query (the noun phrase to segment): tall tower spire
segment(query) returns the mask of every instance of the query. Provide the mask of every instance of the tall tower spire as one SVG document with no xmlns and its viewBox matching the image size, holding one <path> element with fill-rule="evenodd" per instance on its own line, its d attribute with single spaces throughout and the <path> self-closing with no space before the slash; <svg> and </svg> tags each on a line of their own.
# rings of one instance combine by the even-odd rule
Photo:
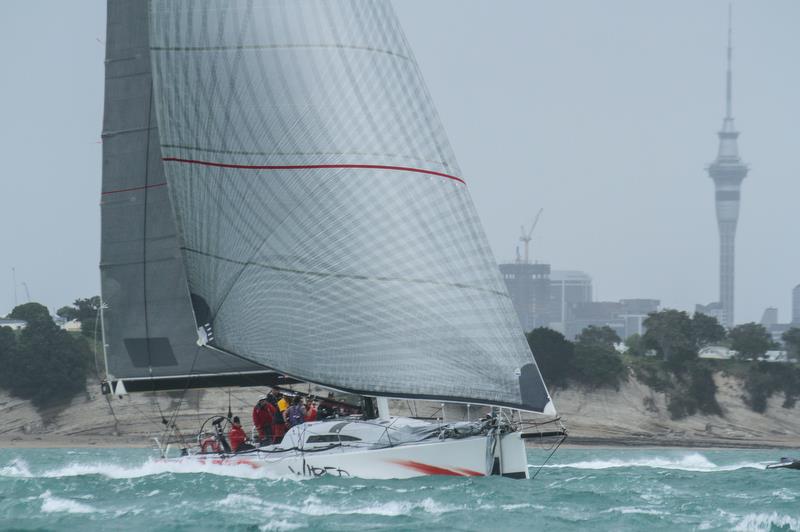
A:
<svg viewBox="0 0 800 532">
<path fill-rule="evenodd" d="M 729 3 L 726 85 L 726 112 L 721 130 L 718 132 L 719 146 L 717 157 L 708 167 L 709 176 L 713 179 L 715 187 L 715 201 L 720 240 L 720 302 L 723 324 L 730 328 L 734 323 L 734 309 L 735 237 L 739 211 L 741 183 L 748 173 L 748 168 L 741 160 L 738 153 L 738 139 L 739 133 L 735 128 L 732 109 L 732 7 Z"/>
<path fill-rule="evenodd" d="M 726 83 L 726 112 L 725 119 L 732 119 L 732 4 L 729 4 L 728 15 L 728 35 L 727 58 Z"/>
</svg>

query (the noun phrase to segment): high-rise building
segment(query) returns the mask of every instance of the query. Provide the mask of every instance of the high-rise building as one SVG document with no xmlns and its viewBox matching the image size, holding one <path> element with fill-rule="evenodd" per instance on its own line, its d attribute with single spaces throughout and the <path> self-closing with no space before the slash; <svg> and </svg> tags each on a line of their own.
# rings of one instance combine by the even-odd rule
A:
<svg viewBox="0 0 800 532">
<path fill-rule="evenodd" d="M 778 309 L 774 307 L 769 307 L 764 310 L 760 323 L 760 324 L 766 327 L 770 327 L 778 324 Z"/>
<path fill-rule="evenodd" d="M 549 315 L 550 327 L 566 334 L 566 324 L 571 318 L 572 308 L 579 303 L 592 302 L 592 278 L 587 274 L 581 271 L 567 270 L 553 270 L 550 276 L 550 296 L 551 302 Z"/>
<path fill-rule="evenodd" d="M 548 314 L 547 309 L 550 299 L 550 283 L 549 276 L 551 268 L 549 264 L 517 262 L 499 265 L 500 271 L 524 331 L 528 332 L 538 327 L 549 325 L 546 318 Z"/>
<path fill-rule="evenodd" d="M 716 318 L 719 323 L 723 325 L 725 324 L 724 319 L 724 312 L 720 303 L 718 302 L 712 302 L 707 305 L 697 304 L 695 306 L 695 313 L 699 313 Z"/>
<path fill-rule="evenodd" d="M 793 289 L 792 296 L 792 324 L 795 325 L 800 326 L 800 284 Z"/>
<path fill-rule="evenodd" d="M 644 322 L 650 313 L 659 311 L 660 301 L 656 299 L 624 299 L 617 302 L 603 301 L 581 302 L 573 304 L 570 309 L 570 314 L 565 324 L 564 333 L 568 339 L 573 339 L 589 326 L 601 327 L 606 326 L 614 330 L 623 341 L 633 334 L 641 334 L 645 332 Z"/>
<path fill-rule="evenodd" d="M 650 313 L 658 312 L 660 305 L 660 300 L 654 299 L 624 299 L 620 301 L 622 308 L 622 312 L 619 317 L 624 321 L 625 326 L 623 340 L 633 334 L 644 334 L 645 330 L 644 323 Z"/>
<path fill-rule="evenodd" d="M 741 183 L 748 173 L 748 168 L 739 158 L 737 141 L 739 134 L 735 127 L 732 112 L 732 29 L 731 12 L 729 8 L 726 84 L 726 114 L 719 135 L 719 149 L 715 161 L 708 166 L 708 173 L 715 185 L 715 200 L 720 242 L 720 275 L 719 279 L 720 289 L 721 322 L 729 328 L 734 325 L 735 258 L 735 237 L 739 211 Z"/>
<path fill-rule="evenodd" d="M 768 307 L 763 312 L 760 324 L 764 327 L 771 336 L 774 342 L 780 344 L 782 341 L 782 335 L 791 328 L 791 324 L 787 323 L 780 323 L 779 320 L 778 309 L 774 307 Z"/>
<path fill-rule="evenodd" d="M 571 305 L 569 315 L 567 319 L 563 333 L 568 339 L 573 340 L 586 328 L 590 326 L 600 327 L 607 326 L 614 330 L 623 339 L 625 335 L 624 322 L 618 317 L 622 311 L 622 306 L 619 302 L 603 301 L 580 302 Z"/>
</svg>

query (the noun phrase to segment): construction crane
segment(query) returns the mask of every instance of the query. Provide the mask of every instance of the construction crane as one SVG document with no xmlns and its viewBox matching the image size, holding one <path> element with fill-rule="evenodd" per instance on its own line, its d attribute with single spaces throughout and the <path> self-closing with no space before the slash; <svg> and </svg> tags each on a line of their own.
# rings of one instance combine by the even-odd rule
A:
<svg viewBox="0 0 800 532">
<path fill-rule="evenodd" d="M 538 223 L 540 217 L 543 211 L 543 208 L 540 208 L 531 226 L 530 230 L 526 231 L 524 226 L 521 226 L 521 233 L 520 240 L 524 245 L 524 262 L 522 263 L 529 264 L 529 245 L 532 239 L 532 235 L 534 230 Z"/>
<path fill-rule="evenodd" d="M 30 294 L 28 286 L 26 282 L 22 282 L 21 284 L 22 284 L 25 290 L 27 301 L 29 304 L 31 301 Z"/>
</svg>

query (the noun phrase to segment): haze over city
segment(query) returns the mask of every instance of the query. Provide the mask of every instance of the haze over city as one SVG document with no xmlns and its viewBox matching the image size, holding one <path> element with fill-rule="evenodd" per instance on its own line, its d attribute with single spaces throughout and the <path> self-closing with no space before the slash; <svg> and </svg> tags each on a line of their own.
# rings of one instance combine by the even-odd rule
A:
<svg viewBox="0 0 800 532">
<path fill-rule="evenodd" d="M 593 277 L 596 299 L 657 298 L 666 307 L 693 310 L 695 304 L 718 300 L 718 240 L 713 185 L 704 168 L 715 158 L 724 109 L 727 1 L 673 2 L 668 5 L 630 1 L 545 3 L 524 1 L 484 2 L 401 0 L 394 3 L 441 116 L 498 262 L 513 259 L 521 224 L 529 225 L 539 208 L 545 209 L 532 241 L 532 257 L 562 269 L 581 269 Z M 15 298 L 10 269 L 16 268 L 18 302 L 26 301 L 25 282 L 32 298 L 54 308 L 99 292 L 99 206 L 105 24 L 105 2 L 95 0 L 75 4 L 50 1 L 7 3 L 0 27 L 5 73 L 2 143 L 5 173 L 2 179 L 0 281 L 0 316 L 12 309 Z M 800 162 L 795 156 L 800 108 L 796 94 L 800 79 L 796 59 L 800 46 L 793 23 L 800 15 L 800 4 L 788 1 L 734 3 L 733 107 L 742 159 L 751 169 L 743 183 L 737 240 L 736 322 L 757 321 L 765 307 L 778 306 L 783 322 L 789 317 L 791 289 L 800 282 L 800 249 L 797 245 L 796 198 L 800 197 Z"/>
</svg>

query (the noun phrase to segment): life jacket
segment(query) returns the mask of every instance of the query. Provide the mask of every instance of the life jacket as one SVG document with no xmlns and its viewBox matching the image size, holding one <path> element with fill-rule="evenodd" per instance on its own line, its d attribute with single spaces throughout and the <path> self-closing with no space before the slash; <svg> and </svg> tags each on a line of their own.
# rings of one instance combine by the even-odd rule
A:
<svg viewBox="0 0 800 532">
<path fill-rule="evenodd" d="M 228 436 L 232 450 L 235 452 L 238 450 L 242 443 L 244 443 L 246 439 L 246 435 L 243 429 L 239 426 L 233 425 L 230 430 Z"/>
<path fill-rule="evenodd" d="M 275 404 L 270 403 L 268 407 L 270 413 L 272 417 L 272 425 L 285 425 L 285 420 L 283 414 Z"/>
<path fill-rule="evenodd" d="M 288 418 L 288 425 L 291 427 L 304 423 L 303 407 L 299 405 L 294 405 L 290 407 L 286 411 Z"/>
<path fill-rule="evenodd" d="M 305 418 L 306 421 L 316 421 L 317 415 L 317 409 L 313 406 L 312 406 L 307 409 L 307 412 Z"/>
</svg>

